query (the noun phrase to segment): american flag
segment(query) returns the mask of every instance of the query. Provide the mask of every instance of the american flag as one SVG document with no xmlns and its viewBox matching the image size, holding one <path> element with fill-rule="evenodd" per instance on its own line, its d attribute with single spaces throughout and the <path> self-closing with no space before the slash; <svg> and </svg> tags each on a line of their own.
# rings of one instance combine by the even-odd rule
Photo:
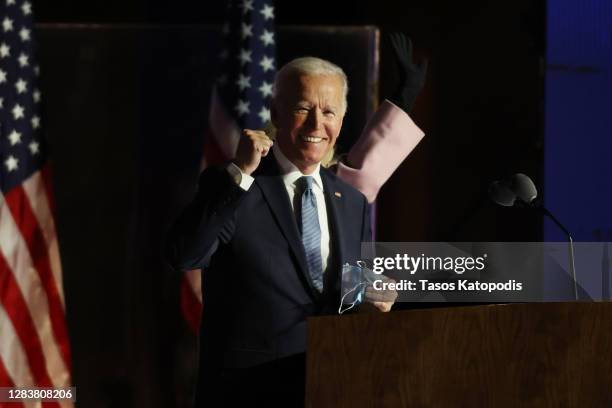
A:
<svg viewBox="0 0 612 408">
<path fill-rule="evenodd" d="M 271 0 L 240 0 L 229 2 L 227 23 L 223 26 L 224 44 L 219 54 L 219 71 L 211 98 L 211 108 L 209 114 L 209 128 L 206 136 L 204 148 L 203 166 L 219 164 L 234 157 L 242 129 L 263 129 L 271 118 L 268 104 L 272 91 L 272 86 L 276 70 L 276 51 L 274 17 L 274 8 Z M 194 333 L 198 332 L 201 315 L 202 294 L 199 270 L 186 272 L 181 291 L 181 298 L 183 315 Z"/>
<path fill-rule="evenodd" d="M 53 201 L 40 112 L 41 94 L 38 84 L 39 68 L 35 60 L 35 44 L 33 36 L 32 4 L 25 0 L 2 0 L 0 4 L 0 232 L 0 387 L 69 387 L 71 382 L 70 369 L 71 362 L 69 341 L 65 318 L 65 309 L 61 267 L 53 215 Z M 47 403 L 43 406 L 73 407 L 71 402 Z M 40 402 L 21 404 L 21 406 L 40 406 Z"/>
</svg>

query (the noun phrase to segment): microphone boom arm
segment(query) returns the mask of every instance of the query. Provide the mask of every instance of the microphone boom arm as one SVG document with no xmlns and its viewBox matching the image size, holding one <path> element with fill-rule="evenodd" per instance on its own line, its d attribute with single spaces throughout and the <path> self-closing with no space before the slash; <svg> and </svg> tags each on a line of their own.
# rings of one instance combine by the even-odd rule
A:
<svg viewBox="0 0 612 408">
<path fill-rule="evenodd" d="M 574 255 L 574 250 L 573 239 L 570 233 L 558 220 L 549 210 L 542 206 L 539 206 L 540 209 L 544 215 L 549 217 L 566 235 L 568 239 L 569 251 L 569 264 L 570 270 L 572 277 L 574 289 L 574 294 L 575 300 L 578 300 L 577 280 L 576 275 Z"/>
</svg>

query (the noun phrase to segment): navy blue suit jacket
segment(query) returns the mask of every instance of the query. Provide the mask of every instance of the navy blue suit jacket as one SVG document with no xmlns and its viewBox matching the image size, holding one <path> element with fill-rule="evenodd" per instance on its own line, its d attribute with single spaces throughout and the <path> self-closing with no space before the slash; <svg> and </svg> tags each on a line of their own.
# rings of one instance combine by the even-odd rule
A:
<svg viewBox="0 0 612 408">
<path fill-rule="evenodd" d="M 339 303 L 341 265 L 346 262 L 353 263 L 360 259 L 361 242 L 372 240 L 367 199 L 358 191 L 335 176 L 331 171 L 321 168 L 321 175 L 327 207 L 331 246 L 331 257 L 325 277 L 325 290 L 319 294 L 314 288 L 307 270 L 304 251 L 292 207 L 275 159 L 271 153 L 263 159 L 254 175 L 255 181 L 247 192 L 238 187 L 224 167 L 207 168 L 201 175 L 197 195 L 178 220 L 170 234 L 169 242 L 170 258 L 175 268 L 183 271 L 202 267 L 203 309 L 200 350 L 200 367 L 217 368 L 240 368 L 253 366 L 305 351 L 306 333 L 306 317 L 314 315 L 335 313 Z"/>
</svg>

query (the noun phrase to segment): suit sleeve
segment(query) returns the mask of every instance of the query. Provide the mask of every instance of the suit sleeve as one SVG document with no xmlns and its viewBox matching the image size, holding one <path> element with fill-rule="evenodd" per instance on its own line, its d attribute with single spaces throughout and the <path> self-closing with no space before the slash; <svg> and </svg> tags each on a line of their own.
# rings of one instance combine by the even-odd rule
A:
<svg viewBox="0 0 612 408">
<path fill-rule="evenodd" d="M 404 111 L 389 101 L 385 100 L 377 111 L 368 122 L 361 136 L 348 153 L 348 160 L 354 168 L 346 165 L 342 162 L 338 163 L 337 174 L 340 178 L 362 192 L 367 198 L 369 202 L 373 202 L 382 186 L 402 162 L 423 138 L 424 134 Z"/>
<path fill-rule="evenodd" d="M 194 199 L 182 213 L 168 233 L 166 253 L 169 261 L 174 268 L 181 271 L 207 267 L 212 256 L 220 244 L 226 243 L 231 240 L 235 227 L 235 214 L 241 200 L 247 192 L 235 183 L 224 167 L 212 167 L 204 170 L 200 177 L 198 190 Z"/>
</svg>

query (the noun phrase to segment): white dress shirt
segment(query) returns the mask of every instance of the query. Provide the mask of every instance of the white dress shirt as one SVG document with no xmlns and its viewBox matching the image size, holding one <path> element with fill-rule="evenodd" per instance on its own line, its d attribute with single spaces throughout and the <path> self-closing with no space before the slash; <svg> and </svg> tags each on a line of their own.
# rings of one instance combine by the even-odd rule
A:
<svg viewBox="0 0 612 408">
<path fill-rule="evenodd" d="M 319 222 L 321 233 L 321 250 L 322 270 L 326 270 L 331 252 L 330 247 L 330 236 L 326 205 L 322 181 L 320 174 L 320 163 L 312 174 L 305 175 L 283 154 L 277 144 L 273 144 L 272 151 L 281 171 L 283 181 L 295 216 L 297 217 L 298 209 L 301 209 L 301 200 L 296 196 L 297 180 L 303 176 L 313 176 L 313 190 L 316 199 Z M 252 176 L 242 173 L 239 167 L 232 163 L 227 166 L 227 170 L 241 188 L 248 191 L 254 180 Z"/>
</svg>

